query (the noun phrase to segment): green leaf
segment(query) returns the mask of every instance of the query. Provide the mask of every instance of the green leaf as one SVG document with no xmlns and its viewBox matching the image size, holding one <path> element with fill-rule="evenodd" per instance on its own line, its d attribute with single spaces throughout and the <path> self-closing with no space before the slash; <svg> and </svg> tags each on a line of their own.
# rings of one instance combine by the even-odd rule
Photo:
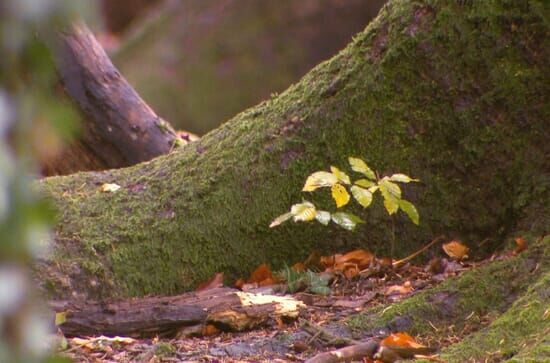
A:
<svg viewBox="0 0 550 363">
<path fill-rule="evenodd" d="M 407 200 L 403 199 L 399 200 L 399 206 L 403 212 L 405 212 L 414 224 L 419 225 L 419 214 L 415 206 Z"/>
<path fill-rule="evenodd" d="M 417 182 L 420 180 L 418 179 L 414 179 L 404 174 L 399 173 L 397 174 L 393 174 L 393 175 L 389 177 L 389 180 L 397 182 L 406 183 L 413 182 Z"/>
<path fill-rule="evenodd" d="M 350 230 L 354 230 L 357 224 L 360 223 L 365 223 L 359 217 L 350 213 L 338 212 L 333 214 L 332 215 L 332 221 L 345 229 Z"/>
<path fill-rule="evenodd" d="M 324 225 L 328 225 L 331 219 L 331 215 L 330 212 L 326 211 L 317 211 L 316 215 L 315 217 L 317 221 Z"/>
<path fill-rule="evenodd" d="M 368 190 L 355 185 L 351 187 L 351 192 L 352 194 L 359 204 L 366 208 L 371 204 L 373 198 L 372 193 Z"/>
<path fill-rule="evenodd" d="M 367 179 L 360 179 L 355 181 L 355 185 L 357 185 L 364 188 L 368 188 L 375 185 L 375 182 L 372 181 Z"/>
<path fill-rule="evenodd" d="M 333 174 L 329 172 L 323 171 L 319 171 L 312 174 L 308 177 L 304 186 L 302 190 L 307 192 L 316 190 L 317 188 L 324 187 L 330 187 L 338 182 L 338 178 Z"/>
<path fill-rule="evenodd" d="M 351 183 L 350 179 L 348 175 L 337 168 L 333 166 L 331 166 L 330 169 L 332 174 L 336 176 L 339 181 L 345 184 L 349 184 Z"/>
<path fill-rule="evenodd" d="M 334 184 L 331 188 L 332 196 L 336 203 L 337 208 L 339 208 L 346 205 L 349 201 L 350 200 L 350 196 L 346 189 L 343 185 L 339 184 Z"/>
<path fill-rule="evenodd" d="M 293 205 L 291 208 L 291 213 L 293 217 L 294 222 L 304 221 L 305 222 L 315 219 L 316 215 L 316 208 L 312 203 L 305 201 L 305 202 Z"/>
<path fill-rule="evenodd" d="M 66 312 L 60 312 L 55 314 L 55 326 L 58 326 L 66 322 Z"/>
<path fill-rule="evenodd" d="M 284 214 L 279 216 L 273 220 L 269 226 L 271 228 L 272 228 L 279 225 L 284 222 L 293 217 L 293 214 L 290 212 Z"/>
<path fill-rule="evenodd" d="M 376 180 L 376 176 L 373 170 L 369 168 L 365 161 L 359 158 L 349 157 L 348 160 L 351 166 L 353 171 L 358 172 L 363 174 L 368 178 L 372 180 Z"/>
</svg>

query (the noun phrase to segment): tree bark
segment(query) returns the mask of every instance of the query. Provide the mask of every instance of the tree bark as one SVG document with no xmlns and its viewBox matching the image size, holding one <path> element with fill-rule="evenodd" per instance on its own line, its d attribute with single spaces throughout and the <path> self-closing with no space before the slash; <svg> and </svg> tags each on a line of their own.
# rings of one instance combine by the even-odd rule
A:
<svg viewBox="0 0 550 363">
<path fill-rule="evenodd" d="M 82 23 L 72 25 L 70 29 L 59 33 L 59 40 L 53 47 L 60 79 L 68 96 L 74 100 L 84 117 L 81 136 L 59 156 L 43 165 L 43 171 L 45 175 L 64 174 L 84 170 L 99 170 L 129 166 L 169 152 L 175 145 L 177 135 L 168 123 L 160 118 L 140 97 L 113 65 L 106 54 L 89 29 Z"/>
<path fill-rule="evenodd" d="M 348 156 L 362 156 L 383 175 L 399 171 L 421 179 L 423 183 L 406 186 L 405 198 L 416 204 L 422 218 L 418 228 L 398 214 L 395 227 L 399 256 L 405 256 L 441 232 L 463 240 L 477 253 L 504 245 L 509 237 L 523 230 L 539 236 L 548 232 L 548 155 L 549 83 L 546 63 L 550 50 L 543 44 L 549 29 L 538 0 L 505 4 L 499 1 L 466 3 L 442 1 L 415 2 L 391 1 L 363 33 L 334 58 L 318 66 L 288 90 L 243 113 L 180 151 L 131 168 L 45 179 L 39 184 L 60 211 L 54 238 L 53 253 L 36 266 L 46 289 L 54 296 L 136 296 L 154 293 L 170 294 L 191 288 L 220 270 L 232 277 L 245 276 L 262 261 L 277 267 L 304 259 L 314 248 L 342 251 L 359 245 L 383 255 L 388 252 L 392 226 L 379 201 L 367 212 L 354 209 L 368 221 L 354 233 L 317 224 L 295 225 L 291 223 L 269 230 L 269 222 L 304 197 L 324 208 L 334 209 L 322 191 L 305 195 L 299 192 L 308 173 L 335 165 L 344 169 Z M 101 193 L 101 183 L 118 183 L 122 188 L 115 193 Z"/>
</svg>

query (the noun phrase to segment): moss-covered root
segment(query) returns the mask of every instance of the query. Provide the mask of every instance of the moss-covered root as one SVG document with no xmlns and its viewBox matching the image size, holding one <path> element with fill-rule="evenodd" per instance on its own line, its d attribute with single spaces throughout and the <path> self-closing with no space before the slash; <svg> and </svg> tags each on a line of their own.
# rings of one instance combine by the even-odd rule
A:
<svg viewBox="0 0 550 363">
<path fill-rule="evenodd" d="M 478 331 L 469 335 L 460 343 L 445 348 L 442 352 L 442 359 L 451 362 L 461 362 L 480 359 L 493 355 L 496 360 L 508 358 L 518 353 L 517 358 L 532 355 L 539 357 L 549 353 L 548 336 L 550 329 L 550 235 L 537 240 L 528 251 L 517 257 L 497 262 L 472 270 L 433 289 L 425 291 L 389 308 L 377 308 L 349 320 L 350 327 L 366 331 L 380 331 L 380 329 L 406 331 L 412 334 L 427 337 L 461 336 L 473 331 Z M 483 321 L 494 320 L 488 327 L 483 328 Z"/>
<path fill-rule="evenodd" d="M 315 223 L 302 227 L 289 223 L 272 230 L 267 227 L 273 218 L 304 197 L 321 207 L 331 208 L 326 193 L 300 194 L 300 186 L 307 175 L 329 165 L 345 167 L 348 155 L 363 156 L 384 175 L 399 171 L 418 177 L 424 182 L 405 188 L 405 197 L 415 203 L 422 218 L 419 227 L 407 222 L 402 213 L 396 217 L 395 232 L 401 255 L 406 255 L 437 233 L 453 234 L 468 242 L 474 251 L 477 242 L 488 238 L 499 244 L 533 203 L 548 200 L 548 121 L 550 117 L 547 61 L 550 49 L 545 42 L 550 27 L 542 1 L 487 0 L 470 2 L 434 0 L 413 1 L 397 0 L 388 2 L 377 18 L 338 55 L 312 70 L 301 81 L 278 96 L 240 114 L 209 134 L 173 153 L 133 167 L 99 173 L 84 173 L 42 180 L 41 187 L 60 211 L 51 255 L 36 270 L 51 295 L 61 298 L 80 296 L 87 297 L 138 296 L 150 294 L 171 294 L 191 289 L 222 270 L 229 279 L 248 275 L 259 263 L 268 262 L 275 268 L 305 258 L 314 249 L 346 250 L 362 245 L 384 256 L 392 230 L 379 200 L 368 211 L 354 210 L 367 220 L 353 235 Z M 116 183 L 122 187 L 116 193 L 101 193 L 102 183 Z M 480 293 L 499 298 L 489 281 Z M 547 223 L 542 223 L 538 235 L 549 233 Z M 543 207 L 540 220 L 547 221 L 549 210 Z M 443 304 L 454 299 L 440 295 Z M 503 281 L 513 273 L 503 270 Z"/>
<path fill-rule="evenodd" d="M 547 271 L 539 277 L 536 283 L 531 285 L 525 294 L 514 302 L 512 306 L 488 327 L 469 336 L 462 341 L 447 348 L 442 351 L 441 358 L 450 362 L 463 362 L 469 360 L 521 362 L 550 362 L 550 272 Z"/>
</svg>

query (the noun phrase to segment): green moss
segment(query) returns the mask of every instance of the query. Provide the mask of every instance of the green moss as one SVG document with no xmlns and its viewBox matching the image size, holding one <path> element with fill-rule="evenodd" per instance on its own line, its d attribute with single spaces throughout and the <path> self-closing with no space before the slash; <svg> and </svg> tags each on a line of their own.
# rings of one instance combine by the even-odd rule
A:
<svg viewBox="0 0 550 363">
<path fill-rule="evenodd" d="M 460 7 L 453 2 L 437 1 L 424 2 L 392 1 L 374 22 L 337 56 L 313 69 L 299 82 L 280 95 L 242 113 L 203 138 L 155 160 L 129 168 L 98 173 L 85 173 L 45 179 L 41 185 L 59 208 L 59 222 L 56 233 L 56 251 L 49 263 L 58 273 L 51 278 L 69 280 L 72 288 L 58 293 L 68 295 L 72 289 L 87 293 L 124 295 L 169 294 L 192 288 L 221 270 L 230 278 L 246 276 L 258 263 L 269 262 L 275 269 L 305 258 L 313 249 L 343 251 L 359 245 L 386 255 L 390 236 L 386 217 L 380 204 L 364 215 L 368 222 L 354 233 L 316 225 L 284 225 L 270 231 L 269 222 L 305 196 L 299 191 L 306 175 L 330 165 L 345 166 L 348 155 L 361 156 L 384 173 L 399 171 L 421 178 L 423 184 L 407 188 L 405 197 L 419 207 L 422 223 L 419 229 L 402 218 L 397 221 L 397 237 L 403 257 L 444 230 L 475 245 L 488 237 L 500 244 L 509 229 L 524 217 L 526 208 L 548 196 L 547 156 L 548 83 L 544 81 L 546 47 L 542 47 L 548 24 L 535 9 L 495 1 L 477 2 L 472 6 Z M 116 193 L 101 193 L 98 186 L 109 181 L 123 186 Z M 87 281 L 98 280 L 102 290 L 93 290 Z M 84 260 L 91 262 L 86 269 L 74 269 Z M 310 196 L 320 206 L 324 197 Z"/>
</svg>

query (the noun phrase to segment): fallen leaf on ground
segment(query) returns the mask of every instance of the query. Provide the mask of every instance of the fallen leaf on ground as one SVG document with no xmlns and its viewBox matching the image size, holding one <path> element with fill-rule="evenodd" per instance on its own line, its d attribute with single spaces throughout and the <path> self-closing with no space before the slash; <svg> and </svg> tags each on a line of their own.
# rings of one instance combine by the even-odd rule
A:
<svg viewBox="0 0 550 363">
<path fill-rule="evenodd" d="M 434 349 L 418 343 L 414 338 L 406 333 L 400 332 L 392 334 L 385 338 L 380 343 L 380 349 L 375 357 L 380 357 L 385 362 L 393 362 L 398 360 L 397 357 L 404 359 L 408 359 L 420 355 L 430 354 L 434 352 Z"/>
<path fill-rule="evenodd" d="M 256 283 L 260 286 L 266 286 L 274 284 L 276 281 L 268 265 L 264 263 L 259 266 L 252 273 L 250 278 L 248 282 L 251 283 Z"/>
<path fill-rule="evenodd" d="M 517 245 L 516 249 L 514 250 L 514 254 L 516 254 L 516 255 L 522 252 L 527 249 L 527 243 L 523 237 L 518 237 L 514 239 Z"/>
<path fill-rule="evenodd" d="M 334 256 L 335 258 L 334 269 L 337 270 L 339 265 L 343 266 L 346 264 L 351 263 L 356 264 L 359 269 L 363 269 L 368 267 L 374 259 L 374 254 L 366 250 L 362 249 L 358 249 L 353 251 L 352 251 L 340 256 Z"/>
<path fill-rule="evenodd" d="M 468 258 L 469 248 L 462 243 L 462 242 L 455 240 L 450 241 L 450 242 L 443 244 L 442 248 L 448 256 L 456 260 L 460 260 Z"/>
<path fill-rule="evenodd" d="M 199 285 L 196 290 L 197 291 L 202 291 L 210 289 L 218 288 L 223 286 L 224 273 L 222 271 L 221 273 L 217 273 L 209 280 L 203 283 L 199 284 Z"/>
<path fill-rule="evenodd" d="M 110 193 L 118 191 L 121 187 L 118 185 L 114 183 L 105 183 L 101 185 L 100 190 L 102 192 L 106 193 Z"/>
<path fill-rule="evenodd" d="M 388 287 L 385 292 L 385 295 L 392 295 L 396 294 L 403 295 L 407 294 L 413 291 L 413 289 L 412 285 L 410 281 L 407 281 L 401 285 L 393 285 Z"/>
</svg>

